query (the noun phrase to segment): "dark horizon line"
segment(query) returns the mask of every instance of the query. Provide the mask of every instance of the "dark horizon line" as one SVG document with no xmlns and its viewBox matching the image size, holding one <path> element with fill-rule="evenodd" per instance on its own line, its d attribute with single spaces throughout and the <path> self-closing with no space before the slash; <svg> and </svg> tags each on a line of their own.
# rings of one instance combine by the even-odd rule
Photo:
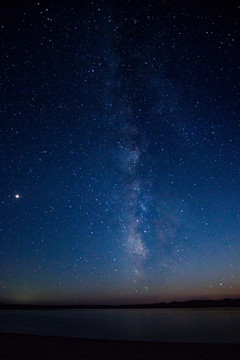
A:
<svg viewBox="0 0 240 360">
<path fill-rule="evenodd" d="M 165 302 L 146 304 L 127 304 L 115 305 L 107 304 L 109 305 L 98 304 L 94 305 L 88 304 L 89 305 L 77 304 L 72 305 L 68 304 L 65 305 L 61 304 L 48 304 L 44 305 L 38 304 L 26 304 L 0 303 L 0 309 L 53 309 L 115 309 L 152 308 L 186 308 L 209 307 L 240 307 L 240 299 L 235 299 L 226 298 L 218 300 L 197 300 L 177 301 Z"/>
</svg>

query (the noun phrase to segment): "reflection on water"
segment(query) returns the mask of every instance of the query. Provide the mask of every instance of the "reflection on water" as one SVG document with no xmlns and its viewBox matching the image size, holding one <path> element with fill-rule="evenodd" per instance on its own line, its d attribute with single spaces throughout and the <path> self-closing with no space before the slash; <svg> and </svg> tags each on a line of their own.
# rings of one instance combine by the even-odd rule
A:
<svg viewBox="0 0 240 360">
<path fill-rule="evenodd" d="M 0 310 L 0 331 L 5 332 L 25 333 L 89 338 L 137 340 L 172 342 L 196 342 L 219 343 L 240 343 L 240 309 L 211 309 L 143 309 L 73 310 L 30 310 L 26 311 L 18 310 Z"/>
</svg>

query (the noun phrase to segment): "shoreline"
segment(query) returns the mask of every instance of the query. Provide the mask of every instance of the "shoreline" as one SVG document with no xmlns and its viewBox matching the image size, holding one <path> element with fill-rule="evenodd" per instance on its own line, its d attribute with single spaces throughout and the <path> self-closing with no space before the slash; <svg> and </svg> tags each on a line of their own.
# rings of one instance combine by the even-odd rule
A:
<svg viewBox="0 0 240 360">
<path fill-rule="evenodd" d="M 164 303 L 165 302 L 158 303 L 142 304 L 138 304 L 106 305 L 76 305 L 78 304 L 72 305 L 69 304 L 61 305 L 54 304 L 56 305 L 24 304 L 9 304 L 0 302 L 0 310 L 29 310 L 61 310 L 94 309 L 178 309 L 213 308 L 240 308 L 240 299 L 239 298 L 235 299 L 208 300 L 197 300 L 179 301 L 175 301 Z"/>
<path fill-rule="evenodd" d="M 180 359 L 189 360 L 221 359 L 230 360 L 240 355 L 240 344 L 185 343 L 166 343 L 138 341 L 104 340 L 87 339 L 64 337 L 23 334 L 6 333 L 0 332 L 0 356 L 1 360 L 24 360 L 28 359 L 41 360 L 53 360 L 57 359 L 62 360 L 67 360 L 84 359 L 88 360 L 101 359 L 118 360 L 122 359 L 133 360 L 153 360 L 157 359 L 166 360 Z"/>
</svg>

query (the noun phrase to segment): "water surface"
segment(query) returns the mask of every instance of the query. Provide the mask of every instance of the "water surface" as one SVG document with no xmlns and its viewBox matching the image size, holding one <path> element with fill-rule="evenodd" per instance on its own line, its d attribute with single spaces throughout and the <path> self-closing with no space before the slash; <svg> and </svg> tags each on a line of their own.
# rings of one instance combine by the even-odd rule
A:
<svg viewBox="0 0 240 360">
<path fill-rule="evenodd" d="M 26 333 L 30 334 L 64 336 L 98 339 L 135 340 L 151 341 L 174 342 L 193 342 L 216 343 L 240 343 L 240 309 L 227 309 L 229 308 L 213 309 L 208 308 L 206 309 L 107 309 L 75 310 L 0 310 L 0 332 Z"/>
</svg>

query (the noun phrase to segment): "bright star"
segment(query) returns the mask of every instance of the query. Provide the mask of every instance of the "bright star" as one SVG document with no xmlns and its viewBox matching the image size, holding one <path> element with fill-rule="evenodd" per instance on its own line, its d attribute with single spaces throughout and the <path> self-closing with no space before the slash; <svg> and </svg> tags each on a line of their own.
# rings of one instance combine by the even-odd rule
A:
<svg viewBox="0 0 240 360">
<path fill-rule="evenodd" d="M 20 195 L 19 194 L 15 194 L 15 198 L 18 199 L 20 198 Z"/>
</svg>

